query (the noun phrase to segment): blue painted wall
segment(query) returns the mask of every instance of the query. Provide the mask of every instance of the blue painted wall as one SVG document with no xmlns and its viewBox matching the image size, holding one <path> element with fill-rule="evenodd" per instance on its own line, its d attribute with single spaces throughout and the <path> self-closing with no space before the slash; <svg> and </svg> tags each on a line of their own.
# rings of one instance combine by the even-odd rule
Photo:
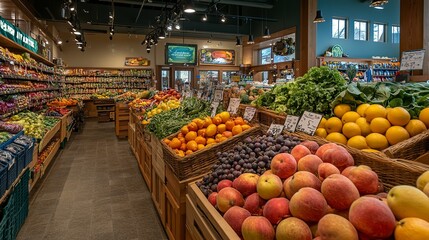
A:
<svg viewBox="0 0 429 240">
<path fill-rule="evenodd" d="M 374 9 L 369 7 L 371 1 L 353 0 L 318 0 L 318 9 L 322 10 L 322 14 L 326 21 L 323 23 L 317 23 L 317 33 L 316 52 L 317 56 L 321 56 L 330 47 L 336 44 L 341 45 L 345 53 L 354 58 L 370 58 L 373 56 L 386 56 L 399 58 L 399 44 L 392 44 L 392 24 L 399 25 L 400 21 L 400 0 L 390 0 L 383 10 Z M 348 19 L 348 31 L 346 39 L 338 39 L 332 38 L 332 17 L 340 17 Z M 362 41 L 354 40 L 354 20 L 365 20 L 369 22 L 369 41 Z M 374 22 L 387 24 L 387 42 L 373 42 L 373 26 Z"/>
</svg>

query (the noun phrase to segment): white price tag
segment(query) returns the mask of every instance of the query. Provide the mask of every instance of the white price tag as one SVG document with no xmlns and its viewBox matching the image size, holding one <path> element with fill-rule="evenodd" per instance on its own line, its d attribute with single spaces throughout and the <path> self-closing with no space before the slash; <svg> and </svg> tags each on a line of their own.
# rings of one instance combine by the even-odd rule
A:
<svg viewBox="0 0 429 240">
<path fill-rule="evenodd" d="M 200 89 L 197 93 L 197 96 L 200 100 L 201 98 L 203 93 Z"/>
<path fill-rule="evenodd" d="M 211 103 L 212 112 L 211 113 L 211 117 L 214 117 L 216 115 L 217 109 L 219 105 L 219 102 L 217 101 L 215 101 Z"/>
<path fill-rule="evenodd" d="M 219 102 L 223 100 L 223 90 L 219 89 L 216 89 L 214 92 L 214 96 L 213 101 L 215 101 Z"/>
<path fill-rule="evenodd" d="M 190 90 L 185 92 L 185 97 L 188 98 L 192 97 L 192 93 Z"/>
<path fill-rule="evenodd" d="M 281 134 L 284 128 L 284 125 L 278 124 L 273 124 L 275 123 L 271 124 L 269 129 L 268 129 L 267 133 L 273 135 L 273 136 L 277 136 L 277 135 Z"/>
<path fill-rule="evenodd" d="M 299 119 L 300 119 L 299 116 L 287 115 L 284 125 L 285 129 L 290 132 L 295 132 Z"/>
<path fill-rule="evenodd" d="M 228 107 L 227 111 L 231 114 L 236 114 L 238 110 L 240 103 L 240 99 L 238 98 L 230 98 L 229 106 Z"/>
<path fill-rule="evenodd" d="M 247 107 L 246 106 L 245 111 L 243 115 L 243 119 L 249 121 L 249 122 L 253 119 L 256 112 L 256 108 L 251 107 Z"/>
<path fill-rule="evenodd" d="M 313 136 L 323 116 L 320 114 L 313 113 L 311 112 L 305 111 L 301 117 L 298 123 L 296 130 L 299 131 L 306 133 Z"/>
</svg>

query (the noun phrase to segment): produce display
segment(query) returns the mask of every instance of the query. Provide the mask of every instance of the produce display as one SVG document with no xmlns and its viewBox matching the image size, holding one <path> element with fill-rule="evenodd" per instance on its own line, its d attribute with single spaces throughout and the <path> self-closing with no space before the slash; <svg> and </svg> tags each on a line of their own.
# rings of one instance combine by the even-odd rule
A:
<svg viewBox="0 0 429 240">
<path fill-rule="evenodd" d="M 181 128 L 180 133 L 171 139 L 167 138 L 163 140 L 170 148 L 174 150 L 176 154 L 182 157 L 188 155 L 217 143 L 222 142 L 251 128 L 251 127 L 242 117 L 231 117 L 229 113 L 225 111 L 218 114 L 214 117 L 196 118 L 186 125 Z"/>
<path fill-rule="evenodd" d="M 12 134 L 11 134 L 7 132 L 0 132 L 0 144 L 1 144 L 12 138 Z"/>
<path fill-rule="evenodd" d="M 253 101 L 257 99 L 260 95 L 264 94 L 267 90 L 263 88 L 257 88 L 254 86 L 248 85 L 244 88 L 235 87 L 231 87 L 229 90 L 228 89 L 230 98 L 240 98 L 240 103 L 245 104 L 249 104 Z"/>
<path fill-rule="evenodd" d="M 3 131 L 10 133 L 15 134 L 23 130 L 23 127 L 21 125 L 0 121 L 0 130 Z"/>
<path fill-rule="evenodd" d="M 16 81 L 2 80 L 4 81 L 0 81 L 0 94 L 11 94 L 16 93 L 33 91 L 50 90 L 57 90 L 59 89 L 55 86 L 50 84 L 42 83 L 35 83 L 28 81 Z"/>
<path fill-rule="evenodd" d="M 369 104 L 365 103 L 358 106 L 352 112 L 352 106 L 345 104 L 339 104 L 334 109 L 335 116 L 328 119 L 322 119 L 315 134 L 332 142 L 341 143 L 348 146 L 366 151 L 381 150 L 405 140 L 429 129 L 429 108 L 426 108 L 421 111 L 418 119 L 413 119 L 410 113 L 405 108 L 401 107 L 385 108 L 379 104 Z"/>
<path fill-rule="evenodd" d="M 30 54 L 28 53 L 16 54 L 11 52 L 6 48 L 0 46 L 0 57 L 7 61 L 13 61 L 21 65 L 26 67 L 35 68 L 48 72 L 54 72 L 54 68 L 46 65 L 42 63 L 38 63 L 35 59 L 31 58 Z"/>
<path fill-rule="evenodd" d="M 32 92 L 30 93 L 22 93 L 18 95 L 8 95 L 3 97 L 0 101 L 0 115 L 9 115 L 20 111 L 26 109 L 35 108 L 39 109 L 43 107 L 43 105 L 47 103 L 58 96 L 58 92 Z"/>
<path fill-rule="evenodd" d="M 162 102 L 155 106 L 151 108 L 147 109 L 147 110 L 144 115 L 145 119 L 141 122 L 145 125 L 149 123 L 152 117 L 164 111 L 167 111 L 178 108 L 180 105 L 180 101 L 175 99 L 174 99 L 163 102 Z"/>
<path fill-rule="evenodd" d="M 51 141 L 43 150 L 38 156 L 36 165 L 34 167 L 34 173 L 38 173 L 41 169 L 42 165 L 43 167 L 46 159 L 51 153 L 55 145 L 60 140 L 58 139 L 52 139 Z"/>
<path fill-rule="evenodd" d="M 354 158 L 341 146 L 331 143 L 320 146 L 315 142 L 307 141 L 295 146 L 289 153 L 279 153 L 273 156 L 271 160 L 270 169 L 264 173 L 244 173 L 231 179 L 220 180 L 208 196 L 208 200 L 222 214 L 224 219 L 243 240 L 256 239 L 363 239 L 390 239 L 394 236 L 396 240 L 423 239 L 429 239 L 429 196 L 427 192 L 429 184 L 429 171 L 420 176 L 417 181 L 417 187 L 403 185 L 394 187 L 387 193 L 383 192 L 383 188 L 377 174 L 366 165 L 354 166 Z M 227 153 L 224 158 L 229 160 Z"/>
<path fill-rule="evenodd" d="M 146 90 L 140 92 L 128 91 L 122 94 L 118 95 L 114 97 L 115 101 L 126 102 L 132 101 L 136 99 L 148 99 L 152 97 L 154 93 L 153 91 Z"/>
<path fill-rule="evenodd" d="M 48 106 L 59 107 L 74 106 L 78 104 L 78 100 L 71 98 L 59 98 L 52 101 L 47 104 Z"/>
<path fill-rule="evenodd" d="M 69 109 L 56 107 L 50 107 L 46 110 L 45 115 L 46 116 L 57 117 L 61 117 L 69 113 L 70 111 Z"/>
<path fill-rule="evenodd" d="M 24 132 L 27 136 L 30 136 L 40 140 L 46 133 L 48 131 L 60 120 L 57 118 L 50 117 L 46 117 L 42 114 L 37 114 L 33 112 L 28 111 L 24 111 L 11 117 L 8 122 L 10 123 L 17 124 L 23 126 Z"/>
</svg>

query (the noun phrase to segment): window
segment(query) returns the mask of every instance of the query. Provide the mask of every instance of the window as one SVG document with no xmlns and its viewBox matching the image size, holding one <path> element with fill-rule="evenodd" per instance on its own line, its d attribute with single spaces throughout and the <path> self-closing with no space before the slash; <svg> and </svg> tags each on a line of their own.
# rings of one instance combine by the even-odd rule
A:
<svg viewBox="0 0 429 240">
<path fill-rule="evenodd" d="M 373 32 L 374 30 L 373 37 L 373 41 L 376 42 L 386 42 L 386 36 L 385 32 L 386 26 L 385 24 L 376 23 L 372 26 L 374 27 Z"/>
<path fill-rule="evenodd" d="M 347 23 L 346 25 L 347 20 L 345 19 L 337 18 L 333 18 L 332 21 L 332 38 L 346 39 Z"/>
<path fill-rule="evenodd" d="M 399 43 L 400 39 L 400 27 L 396 25 L 393 25 L 392 28 L 392 43 Z"/>
<path fill-rule="evenodd" d="M 354 21 L 354 40 L 358 40 L 367 41 L 368 39 L 367 35 L 368 29 L 368 23 L 365 21 Z"/>
<path fill-rule="evenodd" d="M 270 64 L 272 60 L 271 57 L 272 59 L 271 55 L 272 51 L 271 47 L 267 47 L 269 48 L 260 49 L 259 52 L 259 56 L 261 66 L 262 65 L 266 64 Z"/>
</svg>

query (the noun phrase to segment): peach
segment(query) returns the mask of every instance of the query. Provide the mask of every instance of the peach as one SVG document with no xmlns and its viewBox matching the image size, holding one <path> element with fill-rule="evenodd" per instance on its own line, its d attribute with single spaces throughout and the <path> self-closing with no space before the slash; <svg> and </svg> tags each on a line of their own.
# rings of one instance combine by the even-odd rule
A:
<svg viewBox="0 0 429 240">
<path fill-rule="evenodd" d="M 370 170 L 367 166 L 361 165 L 359 166 L 351 169 L 345 173 L 345 176 L 351 180 L 357 188 L 358 189 L 360 194 L 363 195 L 371 194 L 375 194 L 378 192 L 379 188 L 379 181 L 378 176 L 374 171 Z"/>
<path fill-rule="evenodd" d="M 297 145 L 291 150 L 291 154 L 295 159 L 298 164 L 299 162 L 299 160 L 303 157 L 307 155 L 311 154 L 311 152 L 306 146 L 302 145 Z"/>
<path fill-rule="evenodd" d="M 340 174 L 333 174 L 326 178 L 322 183 L 321 187 L 321 191 L 327 202 L 331 207 L 337 210 L 345 210 L 349 208 L 354 201 L 360 197 L 359 192 L 355 185 L 346 177 Z"/>
<path fill-rule="evenodd" d="M 299 171 L 294 174 L 291 179 L 289 183 L 292 194 L 293 195 L 301 189 L 301 188 L 306 187 L 310 187 L 320 191 L 321 187 L 321 181 L 313 174 L 309 172 L 305 171 Z"/>
<path fill-rule="evenodd" d="M 243 173 L 237 178 L 232 182 L 232 187 L 236 189 L 245 197 L 250 195 L 251 194 L 256 192 L 256 187 L 259 176 L 257 174 L 249 173 Z"/>
<path fill-rule="evenodd" d="M 325 199 L 321 193 L 315 189 L 309 187 L 305 187 L 300 189 L 297 193 L 293 195 L 290 201 L 289 206 L 292 216 L 297 217 L 307 222 L 316 222 L 320 220 L 325 214 L 328 205 Z"/>
<path fill-rule="evenodd" d="M 310 150 L 311 154 L 315 154 L 319 147 L 319 144 L 317 142 L 309 140 L 307 140 L 305 141 L 300 143 L 300 144 L 305 146 Z"/>
<path fill-rule="evenodd" d="M 312 233 L 309 227 L 305 222 L 298 218 L 294 217 L 290 217 L 283 220 L 277 225 L 276 230 L 276 239 L 285 239 L 306 240 L 311 240 L 312 238 Z"/>
<path fill-rule="evenodd" d="M 312 173 L 315 175 L 319 174 L 318 173 L 318 168 L 321 163 L 323 163 L 323 161 L 316 155 L 311 154 L 303 157 L 302 157 L 298 163 L 298 171 L 307 171 Z"/>
<path fill-rule="evenodd" d="M 345 239 L 350 240 L 359 240 L 357 231 L 353 225 L 345 218 L 334 214 L 327 214 L 321 218 L 318 224 L 318 233 L 321 240 Z"/>
<path fill-rule="evenodd" d="M 335 147 L 337 148 L 332 148 L 325 151 L 322 157 L 323 162 L 327 162 L 332 164 L 338 168 L 341 171 L 350 166 L 354 166 L 354 159 L 346 149 L 340 146 Z"/>
<path fill-rule="evenodd" d="M 292 177 L 290 177 L 286 179 L 283 184 L 283 191 L 288 199 L 290 199 L 291 198 L 293 194 L 291 189 L 290 186 L 290 181 Z"/>
<path fill-rule="evenodd" d="M 216 195 L 216 200 L 218 208 L 222 213 L 224 213 L 230 208 L 233 206 L 238 206 L 242 207 L 244 205 L 244 201 L 243 197 L 241 193 L 235 189 L 231 187 L 226 187 L 219 191 L 217 197 Z"/>
<path fill-rule="evenodd" d="M 269 220 L 264 217 L 260 216 L 251 216 L 247 218 L 243 221 L 242 227 L 242 231 L 243 239 L 246 240 L 252 240 L 256 239 L 261 240 L 273 240 L 275 237 L 275 232 L 274 228 L 270 222 L 269 221 Z"/>
<path fill-rule="evenodd" d="M 253 193 L 246 198 L 245 201 L 243 208 L 244 208 L 249 211 L 252 215 L 262 215 L 263 213 L 263 207 L 266 203 L 266 200 L 262 199 L 259 195 L 258 193 Z"/>
<path fill-rule="evenodd" d="M 372 197 L 368 197 L 364 196 L 356 200 L 351 206 L 349 212 L 349 220 L 354 226 L 357 230 L 370 238 L 382 239 L 390 237 L 393 233 L 396 226 L 396 221 L 394 215 L 387 205 L 378 199 Z"/>
<path fill-rule="evenodd" d="M 223 180 L 221 180 L 217 185 L 217 192 L 218 192 L 222 189 L 226 187 L 232 187 L 233 182 L 231 180 L 225 179 Z"/>
<path fill-rule="evenodd" d="M 218 194 L 217 192 L 212 192 L 208 197 L 208 200 L 215 208 L 216 204 L 216 198 Z"/>
<path fill-rule="evenodd" d="M 257 192 L 263 199 L 267 200 L 280 196 L 281 193 L 283 189 L 283 184 L 281 180 L 277 175 L 273 174 L 267 174 L 259 177 L 257 183 Z"/>
<path fill-rule="evenodd" d="M 336 148 L 338 145 L 334 143 L 328 143 L 326 144 L 322 144 L 324 145 L 320 146 L 316 152 L 316 155 L 323 160 L 323 155 L 325 151 L 332 148 Z"/>
<path fill-rule="evenodd" d="M 297 168 L 297 162 L 294 157 L 290 154 L 286 153 L 281 153 L 276 155 L 275 155 L 271 161 L 271 169 L 272 173 L 278 176 L 283 179 L 285 179 L 291 176 L 296 172 Z"/>
<path fill-rule="evenodd" d="M 347 210 L 340 210 L 342 211 L 338 210 L 334 210 L 333 214 L 334 214 L 338 215 L 347 219 L 349 219 L 349 209 L 345 209 Z"/>
<path fill-rule="evenodd" d="M 251 216 L 250 212 L 247 210 L 243 208 L 236 206 L 234 206 L 225 212 L 224 216 L 223 216 L 225 220 L 237 234 L 237 235 L 241 237 L 242 235 L 241 231 L 242 225 L 245 219 Z"/>
<path fill-rule="evenodd" d="M 322 181 L 329 176 L 333 174 L 338 174 L 340 173 L 339 169 L 332 164 L 330 163 L 321 163 L 318 168 L 318 175 L 320 180 Z"/>
<path fill-rule="evenodd" d="M 268 201 L 265 205 L 263 209 L 263 216 L 267 218 L 273 225 L 277 225 L 282 219 L 287 217 L 288 215 L 289 217 L 289 200 L 285 198 L 273 198 Z"/>
</svg>

